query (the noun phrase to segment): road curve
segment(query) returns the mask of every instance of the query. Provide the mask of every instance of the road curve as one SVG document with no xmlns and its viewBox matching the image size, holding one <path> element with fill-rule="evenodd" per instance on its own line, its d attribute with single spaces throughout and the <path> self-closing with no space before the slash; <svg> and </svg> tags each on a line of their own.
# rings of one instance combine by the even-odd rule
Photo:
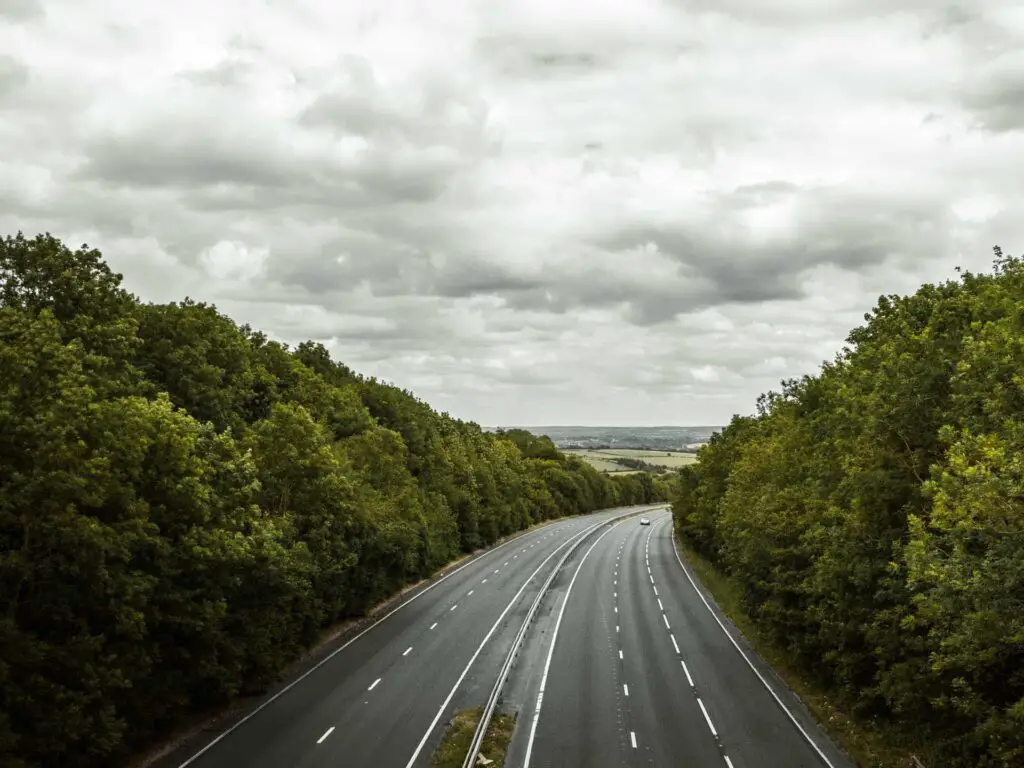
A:
<svg viewBox="0 0 1024 768">
<path fill-rule="evenodd" d="M 529 532 L 486 553 L 422 593 L 324 661 L 318 668 L 286 689 L 198 754 L 177 754 L 160 764 L 194 768 L 245 766 L 249 768 L 299 768 L 427 765 L 453 709 L 482 693 L 497 672 L 501 648 L 517 630 L 516 619 L 572 539 L 586 529 L 626 510 L 607 510 L 595 514 L 560 520 Z"/>
<path fill-rule="evenodd" d="M 688 578 L 673 548 L 671 516 L 661 511 L 651 514 L 652 526 L 641 526 L 635 517 L 617 524 L 588 552 L 586 546 L 565 568 L 578 572 L 560 606 L 551 606 L 552 623 L 543 637 L 540 655 L 551 655 L 545 674 L 540 664 L 531 665 L 534 685 L 518 685 L 527 691 L 505 766 L 530 768 L 688 765 L 703 768 L 852 768 L 852 764 L 822 733 L 792 695 L 740 640 L 744 658 Z"/>
</svg>

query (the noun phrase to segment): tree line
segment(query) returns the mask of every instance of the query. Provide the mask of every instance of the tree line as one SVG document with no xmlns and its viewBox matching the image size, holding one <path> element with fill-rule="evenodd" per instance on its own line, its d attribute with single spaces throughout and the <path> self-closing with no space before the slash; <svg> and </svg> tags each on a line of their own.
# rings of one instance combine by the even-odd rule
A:
<svg viewBox="0 0 1024 768">
<path fill-rule="evenodd" d="M 754 417 L 736 417 L 699 452 L 699 464 L 684 468 L 673 508 L 676 529 L 695 550 L 716 564 L 743 585 L 745 609 L 774 643 L 787 649 L 804 673 L 828 688 L 857 715 L 924 749 L 925 764 L 978 768 L 1024 766 L 1024 263 L 997 250 L 992 274 L 961 272 L 957 280 L 923 285 L 913 296 L 882 295 L 864 325 L 851 332 L 842 351 L 815 375 L 782 382 L 781 391 L 761 395 Z"/>
<path fill-rule="evenodd" d="M 328 624 L 360 615 L 404 585 L 430 575 L 452 559 L 541 521 L 616 506 L 667 499 L 667 483 L 645 474 L 611 478 L 556 450 L 549 439 L 518 430 L 487 434 L 478 425 L 436 412 L 406 389 L 353 372 L 313 341 L 291 348 L 196 301 L 147 304 L 125 291 L 98 251 L 85 246 L 72 250 L 49 234 L 28 238 L 21 234 L 0 239 L 0 752 L 5 766 L 110 766 L 169 732 L 190 715 L 217 708 L 236 696 L 260 693 Z"/>
<path fill-rule="evenodd" d="M 624 457 L 609 457 L 607 460 L 632 470 L 640 470 L 650 472 L 653 474 L 665 474 L 669 469 L 660 465 L 650 463 L 638 458 Z"/>
</svg>

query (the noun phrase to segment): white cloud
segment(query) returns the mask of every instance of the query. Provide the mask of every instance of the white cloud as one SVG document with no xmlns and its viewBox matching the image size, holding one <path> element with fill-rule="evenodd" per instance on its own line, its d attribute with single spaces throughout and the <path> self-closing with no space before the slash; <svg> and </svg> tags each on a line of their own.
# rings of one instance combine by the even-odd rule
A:
<svg viewBox="0 0 1024 768">
<path fill-rule="evenodd" d="M 1012 0 L 943 5 L 927 0 L 716 0 L 479 3 L 408 0 L 382 5 L 321 0 L 158 4 L 125 0 L 0 0 L 0 212 L 0 230 L 44 231 L 99 247 L 142 299 L 164 301 L 190 295 L 287 341 L 321 338 L 351 367 L 406 385 L 439 408 L 484 423 L 718 423 L 753 408 L 756 395 L 831 358 L 880 295 L 953 275 L 953 267 L 987 268 L 993 244 L 1020 252 L 1024 203 L 1024 82 L 1019 75 L 1024 13 Z"/>
</svg>

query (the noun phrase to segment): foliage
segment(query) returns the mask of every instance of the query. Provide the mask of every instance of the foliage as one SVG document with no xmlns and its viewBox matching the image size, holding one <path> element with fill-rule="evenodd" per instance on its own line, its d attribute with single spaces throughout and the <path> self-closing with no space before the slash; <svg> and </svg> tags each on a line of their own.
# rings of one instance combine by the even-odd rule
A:
<svg viewBox="0 0 1024 768">
<path fill-rule="evenodd" d="M 757 417 L 738 417 L 699 452 L 699 464 L 683 468 L 673 506 L 676 526 L 689 545 L 743 585 L 744 607 L 763 632 L 860 716 L 873 718 L 929 749 L 927 764 L 979 768 L 1024 764 L 1024 380 L 1024 264 L 997 251 L 993 274 L 962 273 L 959 280 L 923 286 L 913 296 L 882 296 L 863 326 L 850 333 L 844 351 L 812 377 L 783 382 L 782 390 L 761 397 Z"/>
<path fill-rule="evenodd" d="M 314 341 L 290 349 L 200 303 L 143 304 L 126 292 L 95 249 L 70 250 L 48 234 L 30 240 L 20 234 L 0 240 L 0 751 L 9 765 L 109 766 L 194 714 L 222 705 L 233 696 L 261 691 L 331 621 L 359 615 L 407 583 L 426 577 L 453 558 L 533 524 L 561 515 L 667 499 L 668 485 L 644 475 L 611 479 L 555 450 L 550 440 L 519 432 L 496 435 L 432 410 L 405 390 L 353 373 Z"/>
</svg>

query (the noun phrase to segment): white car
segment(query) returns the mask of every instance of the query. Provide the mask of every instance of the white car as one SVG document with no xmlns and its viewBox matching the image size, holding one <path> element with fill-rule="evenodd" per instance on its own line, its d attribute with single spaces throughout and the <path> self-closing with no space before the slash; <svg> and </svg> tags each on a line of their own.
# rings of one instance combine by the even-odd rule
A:
<svg viewBox="0 0 1024 768">
<path fill-rule="evenodd" d="M 640 519 L 640 524 L 645 526 L 650 524 L 651 523 L 650 519 L 644 517 Z"/>
</svg>

